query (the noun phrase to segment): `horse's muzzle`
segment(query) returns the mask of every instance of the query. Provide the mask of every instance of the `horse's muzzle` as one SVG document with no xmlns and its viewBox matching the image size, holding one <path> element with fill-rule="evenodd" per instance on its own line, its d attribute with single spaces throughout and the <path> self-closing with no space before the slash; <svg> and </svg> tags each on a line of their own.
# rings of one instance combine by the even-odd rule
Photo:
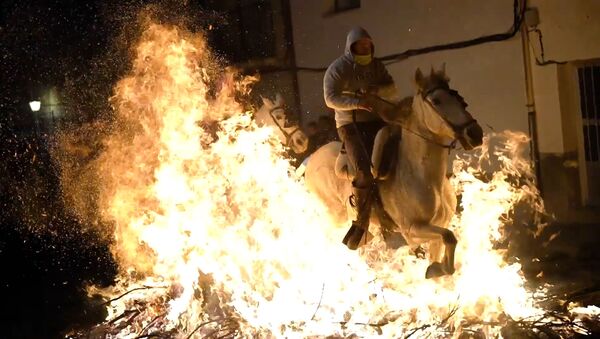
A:
<svg viewBox="0 0 600 339">
<path fill-rule="evenodd" d="M 481 127 L 478 123 L 473 123 L 466 128 L 458 135 L 458 139 L 464 149 L 468 151 L 473 149 L 481 145 L 483 141 L 483 131 Z"/>
</svg>

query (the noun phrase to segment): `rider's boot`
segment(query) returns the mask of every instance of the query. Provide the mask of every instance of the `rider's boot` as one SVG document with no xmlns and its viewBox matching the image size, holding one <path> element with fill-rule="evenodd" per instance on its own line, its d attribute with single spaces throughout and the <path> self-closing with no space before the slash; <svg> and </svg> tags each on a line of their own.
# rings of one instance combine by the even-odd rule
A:
<svg viewBox="0 0 600 339">
<path fill-rule="evenodd" d="M 349 249 L 353 250 L 357 249 L 368 230 L 370 219 L 371 205 L 373 194 L 373 187 L 370 186 L 366 188 L 353 187 L 353 194 L 350 199 L 351 205 L 357 210 L 357 216 L 343 240 L 343 242 Z"/>
</svg>

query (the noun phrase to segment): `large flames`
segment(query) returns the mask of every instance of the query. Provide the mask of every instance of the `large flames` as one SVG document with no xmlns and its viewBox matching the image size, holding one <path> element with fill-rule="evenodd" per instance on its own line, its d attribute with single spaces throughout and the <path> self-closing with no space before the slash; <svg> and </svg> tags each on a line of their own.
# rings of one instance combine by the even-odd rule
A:
<svg viewBox="0 0 600 339">
<path fill-rule="evenodd" d="M 321 204 L 306 190 L 301 179 L 296 177 L 270 127 L 257 127 L 248 113 L 233 99 L 236 92 L 230 74 L 219 74 L 202 36 L 158 24 L 148 24 L 137 47 L 131 74 L 118 83 L 113 103 L 118 114 L 116 131 L 105 141 L 106 149 L 100 158 L 103 216 L 115 225 L 113 250 L 122 267 L 119 284 L 105 291 L 91 290 L 115 298 L 108 304 L 109 314 L 104 330 L 118 337 L 133 337 L 161 332 L 202 337 L 225 335 L 269 335 L 277 337 L 303 337 L 311 335 L 346 335 L 398 337 L 413 334 L 445 337 L 466 327 L 489 333 L 498 330 L 488 324 L 506 316 L 518 319 L 540 314 L 524 284 L 519 264 L 506 264 L 501 251 L 492 246 L 502 237 L 504 224 L 515 204 L 525 198 L 537 203 L 537 192 L 530 181 L 531 169 L 521 153 L 528 140 L 521 134 L 506 133 L 496 136 L 502 147 L 494 150 L 485 148 L 478 155 L 455 163 L 453 183 L 461 197 L 462 212 L 454 218 L 451 226 L 458 238 L 456 275 L 436 280 L 425 280 L 424 274 L 428 261 L 414 257 L 405 249 L 389 252 L 378 238 L 359 252 L 348 251 L 340 242 L 346 229 L 332 223 Z M 489 157 L 496 159 L 498 169 L 487 174 L 472 163 L 485 163 Z"/>
</svg>

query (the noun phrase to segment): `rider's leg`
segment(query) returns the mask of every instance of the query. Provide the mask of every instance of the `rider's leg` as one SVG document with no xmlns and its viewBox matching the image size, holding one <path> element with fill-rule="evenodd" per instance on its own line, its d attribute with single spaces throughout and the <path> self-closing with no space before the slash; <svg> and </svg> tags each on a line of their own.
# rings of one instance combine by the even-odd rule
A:
<svg viewBox="0 0 600 339">
<path fill-rule="evenodd" d="M 374 138 L 379 127 L 378 123 L 369 122 L 367 123 L 359 123 L 343 126 L 338 129 L 340 136 L 344 142 L 348 158 L 351 164 L 356 170 L 356 175 L 352 184 L 353 188 L 352 204 L 357 211 L 357 218 L 353 221 L 349 231 L 343 239 L 343 243 L 353 250 L 358 248 L 362 239 L 368 228 L 370 219 L 371 205 L 375 187 L 375 182 L 371 170 L 371 156 Z"/>
</svg>

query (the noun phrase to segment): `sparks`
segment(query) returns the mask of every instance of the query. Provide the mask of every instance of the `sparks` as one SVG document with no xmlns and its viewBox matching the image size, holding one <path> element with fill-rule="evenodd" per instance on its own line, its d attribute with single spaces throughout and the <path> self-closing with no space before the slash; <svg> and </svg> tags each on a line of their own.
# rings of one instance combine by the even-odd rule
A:
<svg viewBox="0 0 600 339">
<path fill-rule="evenodd" d="M 135 307 L 135 319 L 109 333 L 126 338 L 159 331 L 202 337 L 218 331 L 243 336 L 305 337 L 311 335 L 347 335 L 397 337 L 414 334 L 446 337 L 464 327 L 477 328 L 490 336 L 500 333 L 488 324 L 507 316 L 516 320 L 541 314 L 517 264 L 506 264 L 503 252 L 494 248 L 494 243 L 502 238 L 506 220 L 517 203 L 528 199 L 537 209 L 544 208 L 533 183 L 531 169 L 523 153 L 528 141 L 524 134 L 508 132 L 488 136 L 478 156 L 456 160 L 452 182 L 461 197 L 461 211 L 450 224 L 458 239 L 456 274 L 431 281 L 423 277 L 428 262 L 411 255 L 407 249 L 388 252 L 377 238 L 359 252 L 350 252 L 340 243 L 346 228 L 333 222 L 321 204 L 309 193 L 284 156 L 284 148 L 273 136 L 272 129 L 257 126 L 234 98 L 235 84 L 225 81 L 215 94 L 214 63 L 204 38 L 174 27 L 149 23 L 137 46 L 131 73 L 116 85 L 113 101 L 117 114 L 118 129 L 105 141 L 106 148 L 100 159 L 103 216 L 115 226 L 113 252 L 122 268 L 118 285 L 103 290 L 91 289 L 90 293 L 101 293 L 110 298 L 108 324 Z M 203 129 L 201 121 L 218 121 L 217 135 Z M 485 173 L 479 165 L 493 158 L 498 167 Z M 501 146 L 492 147 L 492 138 Z"/>
</svg>

